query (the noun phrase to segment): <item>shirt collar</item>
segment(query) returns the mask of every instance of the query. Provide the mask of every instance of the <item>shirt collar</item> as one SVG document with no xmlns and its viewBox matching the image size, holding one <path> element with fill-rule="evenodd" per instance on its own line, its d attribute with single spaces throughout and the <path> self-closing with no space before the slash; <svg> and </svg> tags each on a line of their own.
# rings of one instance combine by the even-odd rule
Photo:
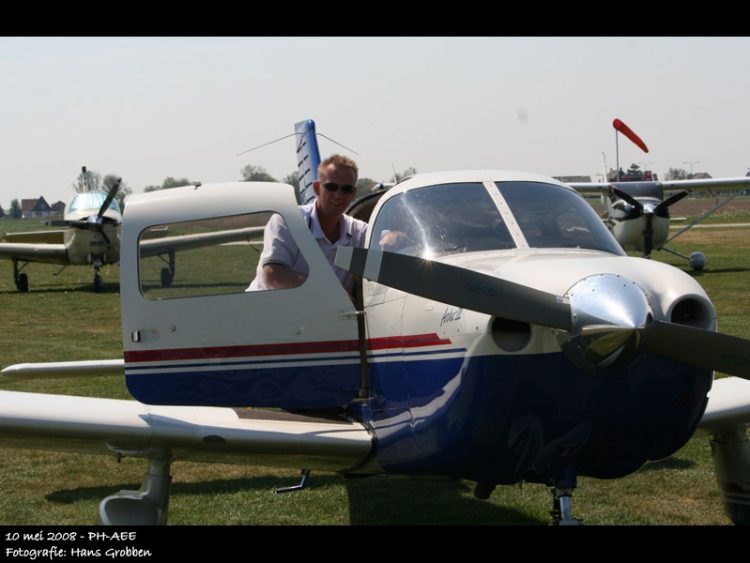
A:
<svg viewBox="0 0 750 563">
<path fill-rule="evenodd" d="M 323 239 L 327 241 L 331 244 L 339 245 L 346 244 L 352 237 L 350 220 L 349 222 L 347 215 L 342 215 L 340 223 L 340 232 L 338 241 L 335 243 L 331 243 L 327 238 L 320 225 L 317 212 L 317 205 L 313 201 L 311 215 L 311 231 L 315 239 Z"/>
</svg>

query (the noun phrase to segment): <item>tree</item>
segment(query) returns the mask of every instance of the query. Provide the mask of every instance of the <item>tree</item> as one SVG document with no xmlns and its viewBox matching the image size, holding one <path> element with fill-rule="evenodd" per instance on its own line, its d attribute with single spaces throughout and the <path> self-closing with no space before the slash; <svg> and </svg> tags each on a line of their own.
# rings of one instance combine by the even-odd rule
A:
<svg viewBox="0 0 750 563">
<path fill-rule="evenodd" d="M 241 181 L 263 181 L 276 182 L 277 180 L 270 175 L 262 166 L 248 165 L 241 169 L 242 177 Z"/>
<path fill-rule="evenodd" d="M 10 207 L 10 217 L 14 219 L 18 219 L 22 217 L 22 211 L 21 206 L 18 199 L 12 199 Z"/>
<path fill-rule="evenodd" d="M 370 178 L 365 177 L 363 178 L 359 178 L 356 184 L 357 190 L 357 197 L 361 197 L 368 194 L 372 191 L 373 186 L 379 183 Z"/>
<path fill-rule="evenodd" d="M 689 174 L 686 170 L 679 168 L 669 168 L 664 179 L 669 180 L 679 180 L 688 179 Z"/>
<path fill-rule="evenodd" d="M 628 177 L 628 181 L 639 181 L 643 180 L 643 174 L 638 165 L 634 163 L 632 163 L 627 173 Z"/>
<path fill-rule="evenodd" d="M 281 180 L 284 183 L 290 184 L 290 185 L 294 186 L 296 192 L 299 188 L 299 175 L 298 171 L 294 171 L 286 176 Z"/>
<path fill-rule="evenodd" d="M 417 170 L 413 167 L 410 167 L 399 173 L 394 172 L 395 176 L 394 181 L 398 183 L 410 176 L 417 174 Z"/>
<path fill-rule="evenodd" d="M 91 170 L 87 170 L 84 174 L 83 170 L 75 180 L 72 185 L 76 193 L 80 193 L 94 191 L 101 191 L 101 183 L 102 177 L 98 172 Z"/>
<path fill-rule="evenodd" d="M 132 193 L 132 189 L 128 186 L 126 182 L 122 181 L 115 197 L 121 210 L 124 210 L 125 205 L 124 201 L 127 196 Z M 114 186 L 119 177 L 120 176 L 109 174 L 104 177 L 102 182 L 103 190 L 107 192 Z"/>
<path fill-rule="evenodd" d="M 177 179 L 172 177 L 166 177 L 160 186 L 154 185 L 150 185 L 145 187 L 143 191 L 148 192 L 156 191 L 164 189 L 171 189 L 171 188 L 187 186 L 196 184 L 196 182 L 191 181 L 186 178 Z"/>
</svg>

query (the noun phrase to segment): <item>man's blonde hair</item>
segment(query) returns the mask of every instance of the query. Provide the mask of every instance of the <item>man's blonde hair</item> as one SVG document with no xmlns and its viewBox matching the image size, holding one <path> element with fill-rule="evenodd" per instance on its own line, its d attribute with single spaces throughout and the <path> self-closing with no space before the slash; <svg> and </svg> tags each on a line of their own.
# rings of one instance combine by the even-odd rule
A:
<svg viewBox="0 0 750 563">
<path fill-rule="evenodd" d="M 350 158 L 339 154 L 335 154 L 330 156 L 321 162 L 318 168 L 318 178 L 325 177 L 327 180 L 327 175 L 325 174 L 325 170 L 329 165 L 333 165 L 337 167 L 351 169 L 354 173 L 356 178 L 358 178 L 358 165 Z"/>
</svg>

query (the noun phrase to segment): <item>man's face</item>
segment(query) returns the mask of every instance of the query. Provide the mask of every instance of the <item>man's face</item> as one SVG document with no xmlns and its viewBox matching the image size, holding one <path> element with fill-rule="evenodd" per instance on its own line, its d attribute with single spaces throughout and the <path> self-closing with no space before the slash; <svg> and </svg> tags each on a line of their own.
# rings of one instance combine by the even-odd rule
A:
<svg viewBox="0 0 750 563">
<path fill-rule="evenodd" d="M 333 164 L 326 166 L 325 174 L 321 174 L 319 180 L 314 183 L 314 190 L 318 198 L 318 206 L 325 214 L 333 216 L 339 216 L 343 214 L 356 195 L 356 192 L 350 193 L 345 193 L 340 186 L 355 186 L 357 179 L 356 175 L 352 169 L 338 167 Z M 334 183 L 340 187 L 335 191 L 329 191 L 323 185 L 327 183 Z"/>
</svg>

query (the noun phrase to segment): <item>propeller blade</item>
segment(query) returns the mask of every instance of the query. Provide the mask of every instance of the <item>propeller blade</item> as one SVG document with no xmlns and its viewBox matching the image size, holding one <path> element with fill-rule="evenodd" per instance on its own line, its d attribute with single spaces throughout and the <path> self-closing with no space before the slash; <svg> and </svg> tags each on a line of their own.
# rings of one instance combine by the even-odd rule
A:
<svg viewBox="0 0 750 563">
<path fill-rule="evenodd" d="M 426 298 L 456 306 L 516 321 L 567 330 L 571 330 L 571 309 L 569 304 L 555 295 L 474 271 L 420 258 L 389 252 L 348 247 L 340 247 L 335 258 L 336 266 L 373 281 Z"/>
<path fill-rule="evenodd" d="M 692 327 L 661 321 L 654 321 L 642 331 L 644 342 L 648 349 L 657 354 L 694 366 L 718 371 L 750 380 L 750 340 Z"/>
<path fill-rule="evenodd" d="M 122 179 L 123 178 L 119 178 L 112 187 L 109 191 L 107 196 L 100 209 L 97 215 L 97 220 L 101 219 L 108 208 L 110 204 L 115 197 L 117 192 L 119 189 Z"/>
<path fill-rule="evenodd" d="M 89 221 L 85 220 L 75 220 L 73 221 L 66 221 L 67 225 L 66 226 L 82 229 L 89 229 L 92 224 Z"/>
<path fill-rule="evenodd" d="M 107 244 L 111 244 L 110 240 L 104 229 L 104 225 L 100 223 L 96 223 L 96 229 L 101 235 L 104 239 Z"/>
<path fill-rule="evenodd" d="M 682 191 L 661 202 L 654 210 L 654 214 L 658 216 L 665 217 L 668 207 L 679 201 L 688 195 L 689 192 L 685 191 Z"/>
<path fill-rule="evenodd" d="M 634 207 L 638 211 L 642 213 L 644 207 L 642 203 L 629 194 L 624 191 L 612 186 L 611 189 L 614 194 L 621 199 L 625 201 Z M 637 215 L 640 216 L 640 213 Z"/>
</svg>

